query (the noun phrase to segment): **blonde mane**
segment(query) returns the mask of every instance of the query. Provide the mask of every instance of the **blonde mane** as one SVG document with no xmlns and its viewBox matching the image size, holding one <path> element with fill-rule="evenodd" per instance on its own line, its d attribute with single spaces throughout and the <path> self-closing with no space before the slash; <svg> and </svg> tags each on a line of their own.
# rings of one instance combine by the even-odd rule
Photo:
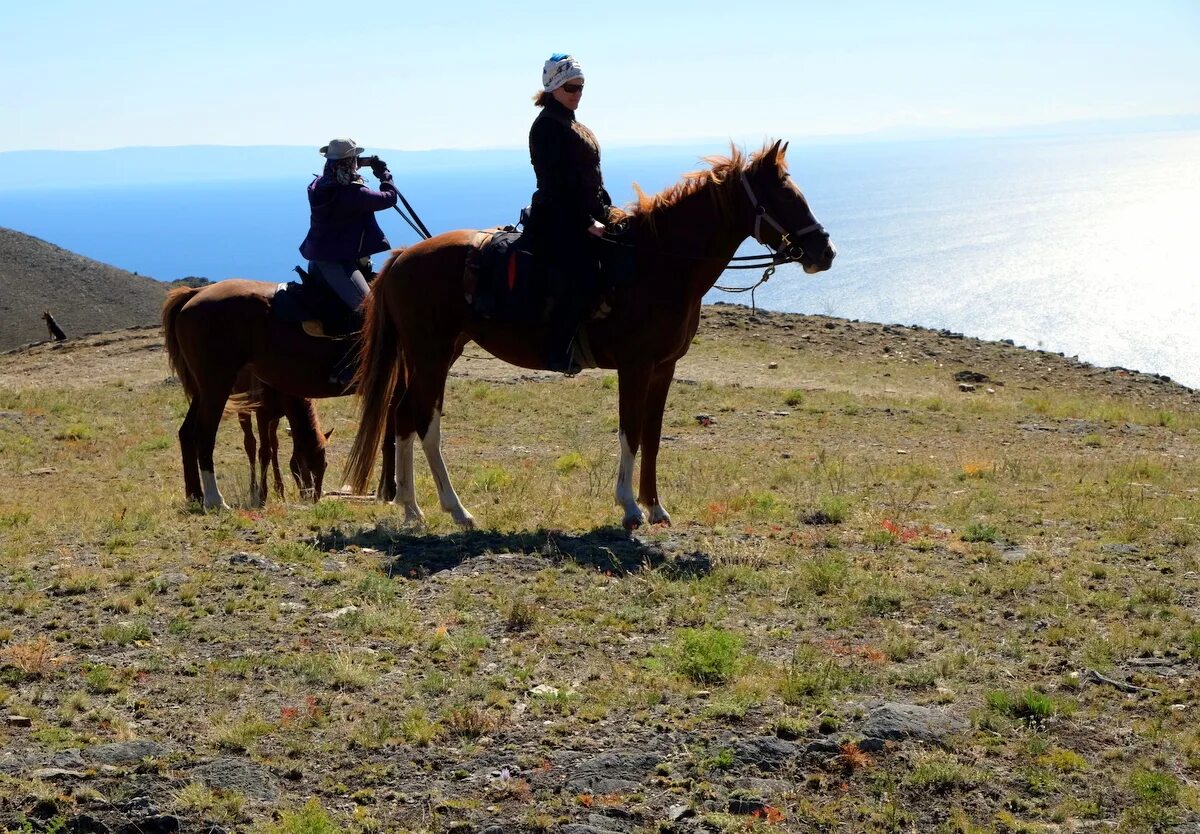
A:
<svg viewBox="0 0 1200 834">
<path fill-rule="evenodd" d="M 755 170 L 778 143 L 770 143 L 748 158 L 742 150 L 732 144 L 729 157 L 715 155 L 702 158 L 710 168 L 685 173 L 679 182 L 654 195 L 648 195 L 634 182 L 635 201 L 623 214 L 638 224 L 653 229 L 657 217 L 686 198 L 703 191 L 710 193 L 723 217 L 732 214 L 734 202 L 740 192 L 734 188 L 742 176 Z M 781 150 L 775 157 L 775 164 L 780 175 L 787 173 L 784 155 Z"/>
</svg>

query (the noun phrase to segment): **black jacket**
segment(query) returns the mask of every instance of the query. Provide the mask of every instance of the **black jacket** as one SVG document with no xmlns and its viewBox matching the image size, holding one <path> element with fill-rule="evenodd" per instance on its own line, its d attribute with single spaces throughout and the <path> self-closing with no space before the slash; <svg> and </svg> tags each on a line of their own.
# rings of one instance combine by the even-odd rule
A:
<svg viewBox="0 0 1200 834">
<path fill-rule="evenodd" d="M 592 220 L 605 221 L 611 200 L 604 188 L 600 165 L 600 148 L 594 134 L 585 126 L 576 120 L 573 112 L 551 98 L 533 123 L 529 136 L 530 159 L 536 173 L 537 189 L 532 198 L 532 231 L 569 235 L 585 233 Z"/>
</svg>

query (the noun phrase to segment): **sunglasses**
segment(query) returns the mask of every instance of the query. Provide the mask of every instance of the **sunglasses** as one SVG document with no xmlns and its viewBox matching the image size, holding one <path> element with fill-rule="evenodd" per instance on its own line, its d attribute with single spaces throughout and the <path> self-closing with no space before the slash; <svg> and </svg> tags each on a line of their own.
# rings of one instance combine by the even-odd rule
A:
<svg viewBox="0 0 1200 834">
<path fill-rule="evenodd" d="M 561 89 L 570 94 L 577 94 L 582 92 L 584 88 L 584 84 L 572 83 L 562 84 Z"/>
</svg>

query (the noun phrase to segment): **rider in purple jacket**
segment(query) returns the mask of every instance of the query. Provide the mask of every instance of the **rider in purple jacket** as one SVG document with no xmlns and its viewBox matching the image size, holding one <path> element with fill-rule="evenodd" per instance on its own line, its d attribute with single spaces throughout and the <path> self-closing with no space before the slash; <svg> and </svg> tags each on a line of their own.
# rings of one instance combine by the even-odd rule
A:
<svg viewBox="0 0 1200 834">
<path fill-rule="evenodd" d="M 361 323 L 360 307 L 368 292 L 368 277 L 374 277 L 369 256 L 392 248 L 373 214 L 397 205 L 398 193 L 385 163 L 377 157 L 360 159 L 363 152 L 353 139 L 334 139 L 320 151 L 327 159 L 322 175 L 309 184 L 308 195 L 311 210 L 310 229 L 300 248 L 300 253 L 309 260 L 309 273 L 321 277 L 346 305 L 354 321 Z M 357 169 L 364 164 L 369 164 L 373 173 L 380 181 L 380 191 L 368 188 Z"/>
</svg>

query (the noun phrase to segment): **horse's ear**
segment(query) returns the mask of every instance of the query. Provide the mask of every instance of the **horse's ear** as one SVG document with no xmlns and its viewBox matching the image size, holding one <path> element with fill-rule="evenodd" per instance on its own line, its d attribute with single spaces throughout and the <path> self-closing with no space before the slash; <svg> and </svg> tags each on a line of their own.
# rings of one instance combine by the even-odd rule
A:
<svg viewBox="0 0 1200 834">
<path fill-rule="evenodd" d="M 762 163 L 764 166 L 777 167 L 781 149 L 782 140 L 776 140 L 765 152 L 762 156 Z"/>
<path fill-rule="evenodd" d="M 324 434 L 324 438 L 327 442 L 333 433 L 334 431 L 333 427 L 326 432 Z"/>
<path fill-rule="evenodd" d="M 789 146 L 790 142 L 784 142 L 781 147 L 779 155 L 781 159 L 785 157 L 787 150 Z"/>
</svg>

